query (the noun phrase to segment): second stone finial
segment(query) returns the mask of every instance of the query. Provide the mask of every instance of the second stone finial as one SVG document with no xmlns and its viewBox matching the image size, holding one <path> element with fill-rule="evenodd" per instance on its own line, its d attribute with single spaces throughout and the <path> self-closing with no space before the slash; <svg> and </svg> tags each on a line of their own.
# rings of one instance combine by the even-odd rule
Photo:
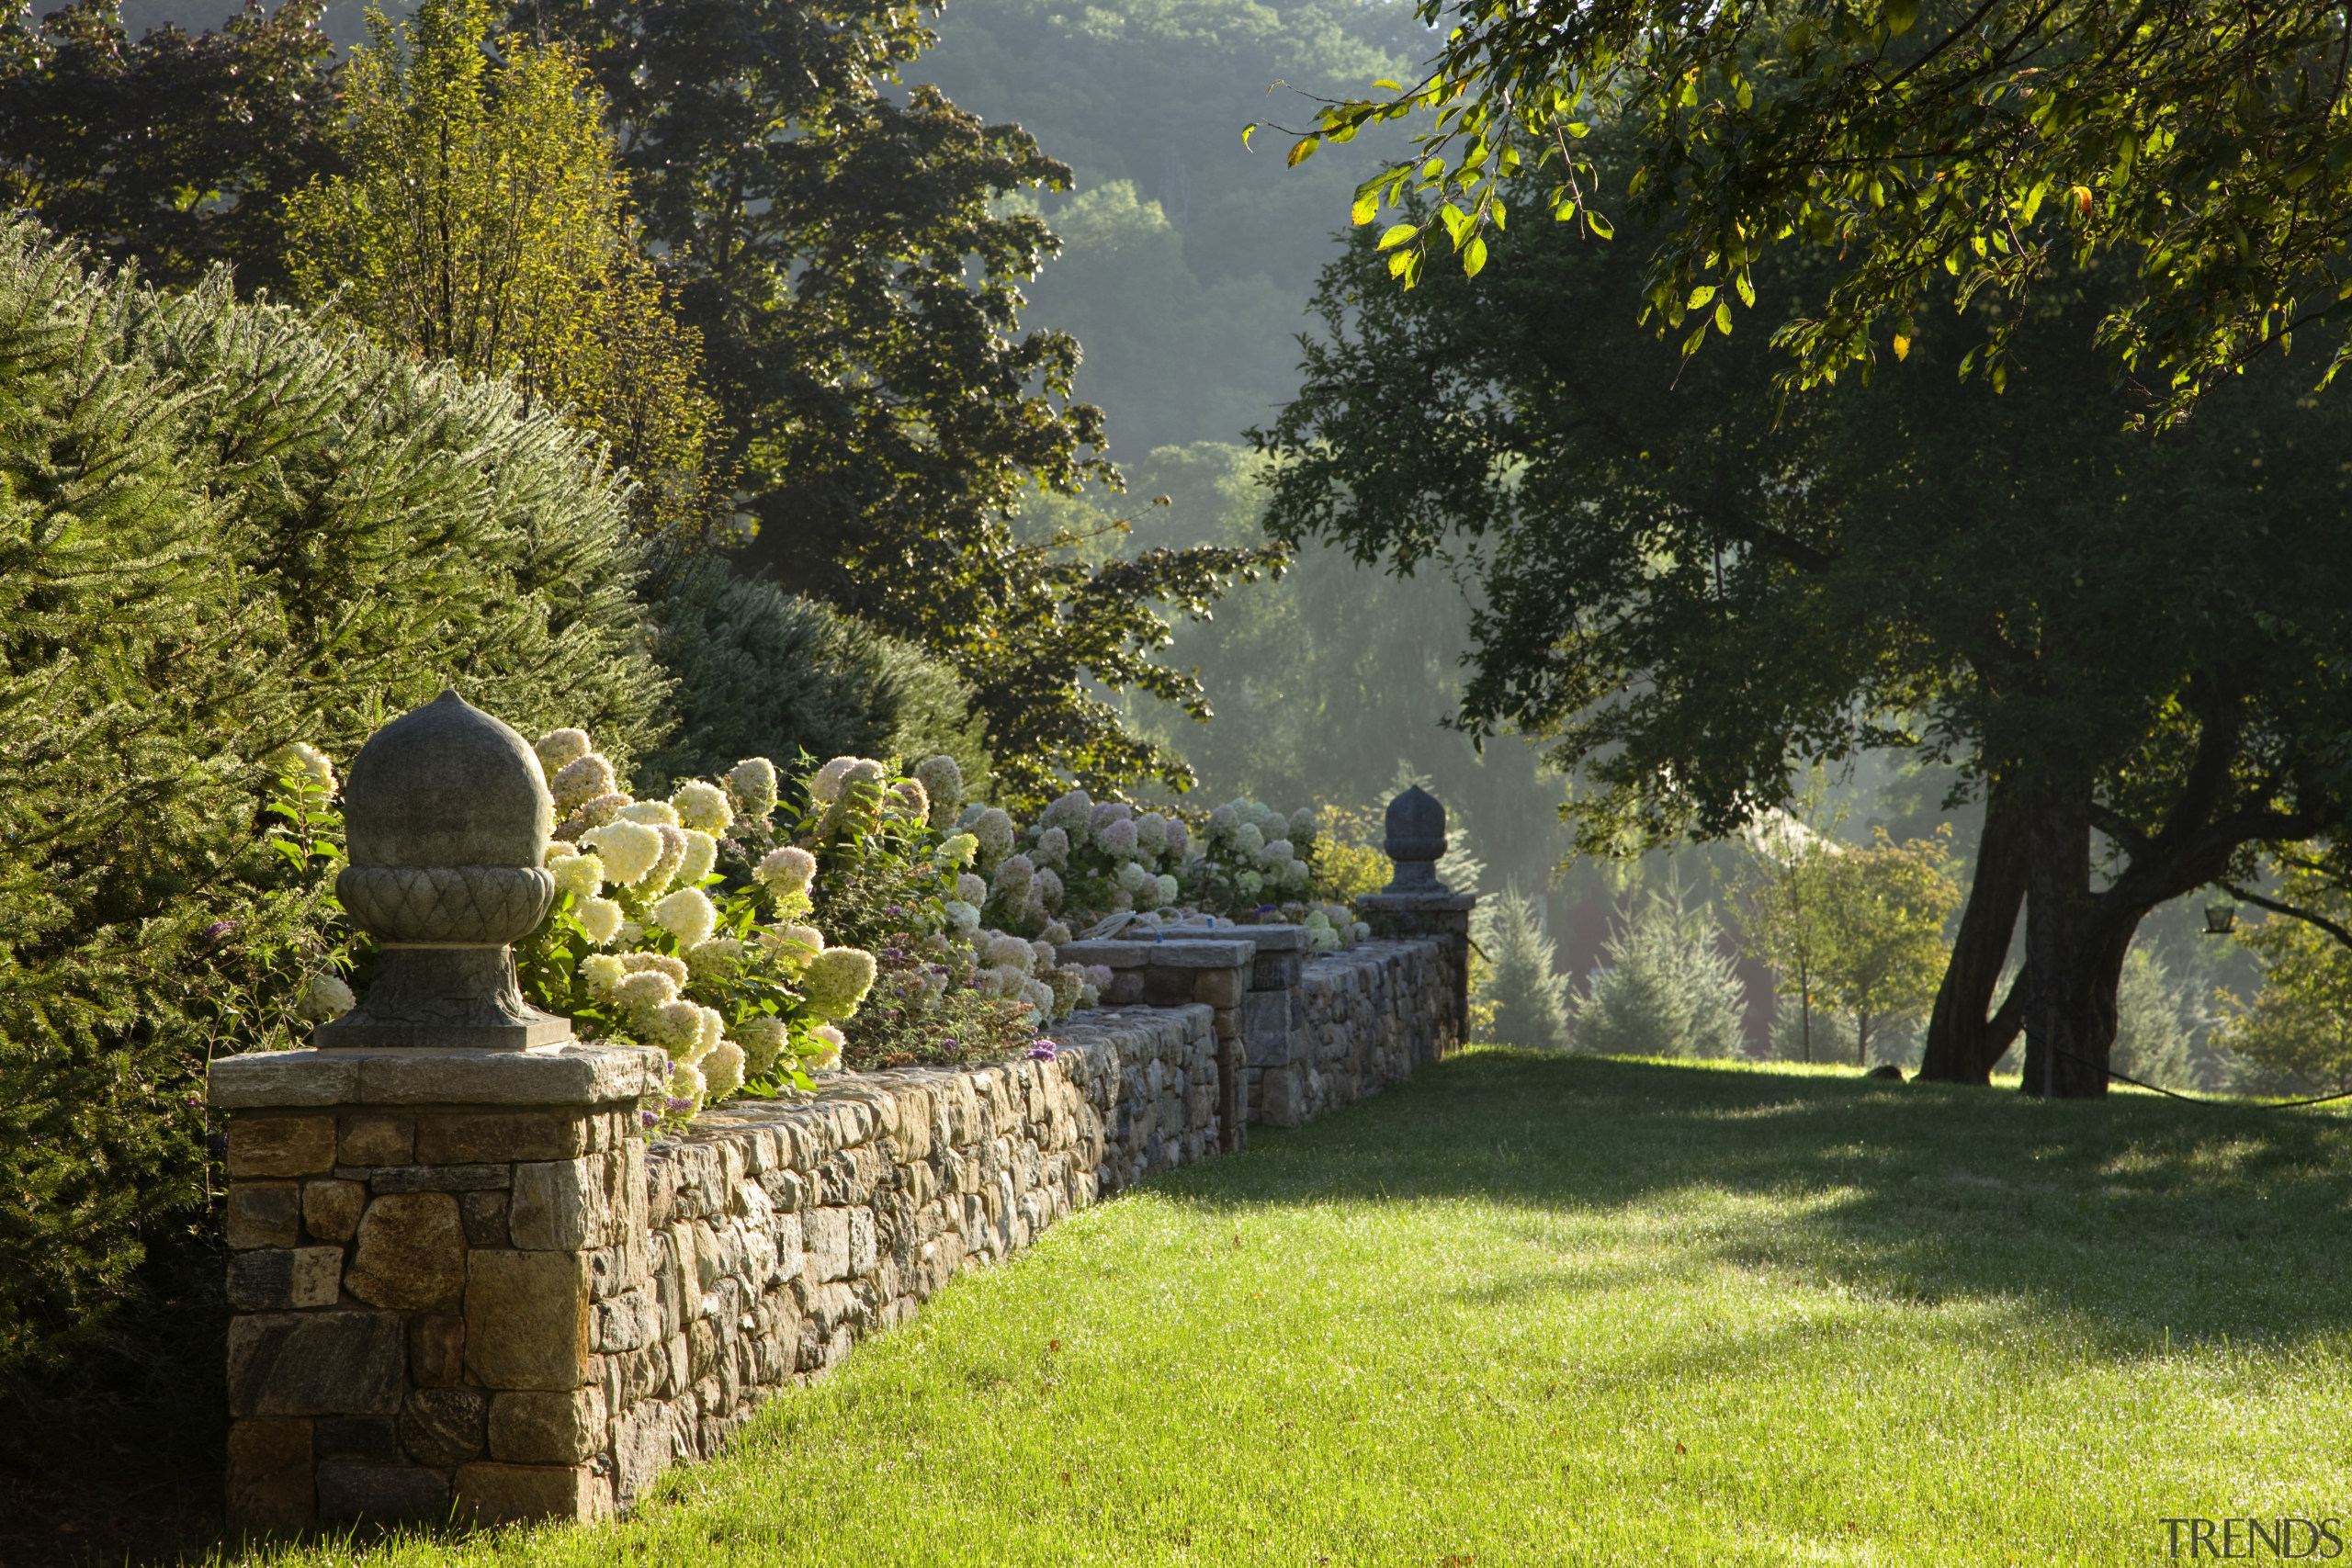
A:
<svg viewBox="0 0 2352 1568">
<path fill-rule="evenodd" d="M 1385 852 L 1395 865 L 1394 876 L 1384 893 L 1399 895 L 1449 892 L 1436 874 L 1435 863 L 1448 850 L 1444 807 L 1432 795 L 1416 784 L 1396 796 L 1386 808 Z"/>
</svg>

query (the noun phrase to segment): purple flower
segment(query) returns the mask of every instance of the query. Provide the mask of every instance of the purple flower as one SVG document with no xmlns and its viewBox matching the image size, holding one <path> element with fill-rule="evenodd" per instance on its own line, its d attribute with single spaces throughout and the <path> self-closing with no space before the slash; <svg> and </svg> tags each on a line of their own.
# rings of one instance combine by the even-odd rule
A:
<svg viewBox="0 0 2352 1568">
<path fill-rule="evenodd" d="M 683 1112 L 692 1110 L 693 1102 L 690 1098 L 672 1097 L 666 1100 L 667 1109 L 672 1112 Z"/>
<path fill-rule="evenodd" d="M 640 1111 L 642 1124 L 646 1127 L 650 1128 L 655 1125 L 660 1119 L 658 1113 L 650 1110 Z"/>
<path fill-rule="evenodd" d="M 217 945 L 226 940 L 236 931 L 238 926 L 235 920 L 223 919 L 211 923 L 202 931 L 201 940 L 208 945 Z"/>
<path fill-rule="evenodd" d="M 1057 1059 L 1057 1043 L 1050 1039 L 1039 1039 L 1031 1045 L 1026 1054 L 1028 1059 L 1051 1062 Z"/>
</svg>

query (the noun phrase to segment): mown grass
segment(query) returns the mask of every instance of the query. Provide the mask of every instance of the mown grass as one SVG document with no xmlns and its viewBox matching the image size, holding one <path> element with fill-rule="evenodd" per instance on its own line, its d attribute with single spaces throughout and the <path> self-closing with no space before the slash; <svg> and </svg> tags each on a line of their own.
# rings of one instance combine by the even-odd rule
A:
<svg viewBox="0 0 2352 1568">
<path fill-rule="evenodd" d="M 946 1291 L 917 1323 L 864 1346 L 832 1382 L 784 1398 L 725 1461 L 679 1473 L 637 1518 L 606 1526 L 388 1540 L 363 1552 L 383 1563 L 673 1563 L 1883 1564 L 2127 1563 L 2165 1557 L 2165 1517 L 2351 1516 L 2352 1123 L 2324 1112 L 2194 1108 L 2143 1095 L 2045 1106 L 2007 1092 L 1866 1082 L 1847 1070 L 1692 1066 L 1481 1051 L 1453 1059 L 1376 1101 L 1157 1181 L 1058 1225 L 1032 1254 Z M 354 1557 L 349 1543 L 297 1553 L 306 1562 Z"/>
</svg>

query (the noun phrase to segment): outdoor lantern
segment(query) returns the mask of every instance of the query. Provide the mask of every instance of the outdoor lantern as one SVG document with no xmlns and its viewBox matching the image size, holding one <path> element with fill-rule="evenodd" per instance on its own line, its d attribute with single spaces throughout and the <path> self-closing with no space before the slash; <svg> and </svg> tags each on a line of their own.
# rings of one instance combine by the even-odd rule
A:
<svg viewBox="0 0 2352 1568">
<path fill-rule="evenodd" d="M 2233 931 L 2236 919 L 2236 905 L 2226 901 L 2217 901 L 2205 907 L 2205 932 L 2210 935 L 2228 935 Z"/>
</svg>

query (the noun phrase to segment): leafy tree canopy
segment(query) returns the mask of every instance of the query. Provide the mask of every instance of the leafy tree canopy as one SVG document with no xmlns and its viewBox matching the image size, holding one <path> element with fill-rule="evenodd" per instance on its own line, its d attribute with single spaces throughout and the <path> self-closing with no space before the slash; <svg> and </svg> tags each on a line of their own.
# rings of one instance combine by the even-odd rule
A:
<svg viewBox="0 0 2352 1568">
<path fill-rule="evenodd" d="M 1377 123 L 1421 114 L 1420 148 L 1364 185 L 1354 217 L 1363 223 L 1413 190 L 1430 196 L 1381 237 L 1408 284 L 1419 278 L 1434 241 L 1476 272 L 1510 207 L 1610 232 L 1609 209 L 1654 226 L 1643 289 L 1653 315 L 1683 331 L 1686 354 L 1758 298 L 1761 258 L 1790 242 L 1834 248 L 1835 262 L 1765 310 L 1794 360 L 1783 385 L 1812 386 L 1917 337 L 1947 276 L 2010 307 L 1981 317 L 1951 361 L 2001 381 L 2016 344 L 2017 308 L 2035 287 L 2063 290 L 2070 265 L 2109 257 L 2120 286 L 2072 334 L 2100 344 L 2118 369 L 2146 380 L 2168 414 L 2300 329 L 2337 338 L 2335 366 L 2352 346 L 2337 303 L 2351 277 L 2343 247 L 2352 218 L 2352 131 L 2343 54 L 2352 32 L 2341 9 L 2301 0 L 1740 0 L 1697 9 L 1649 0 L 1419 0 L 1418 15 L 1445 39 L 1419 76 L 1326 107 L 1290 153 L 1293 163 Z M 1630 152 L 1623 168 L 1607 172 L 1577 141 L 1601 125 Z"/>
</svg>

